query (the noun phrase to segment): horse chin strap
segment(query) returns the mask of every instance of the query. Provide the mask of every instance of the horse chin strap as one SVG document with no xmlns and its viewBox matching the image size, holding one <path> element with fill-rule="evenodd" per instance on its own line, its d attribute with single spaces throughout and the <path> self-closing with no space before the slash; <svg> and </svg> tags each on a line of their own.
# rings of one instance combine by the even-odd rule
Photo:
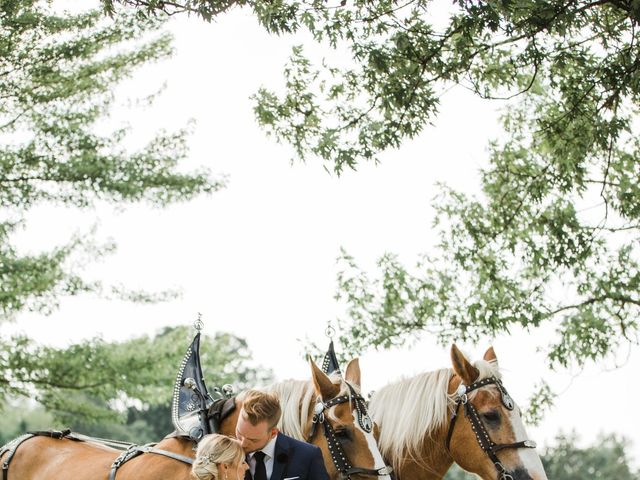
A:
<svg viewBox="0 0 640 480">
<path fill-rule="evenodd" d="M 350 480 L 352 475 L 356 474 L 374 476 L 379 476 L 390 475 L 393 470 L 391 466 L 385 466 L 378 469 L 371 469 L 359 467 L 353 467 L 347 458 L 341 443 L 338 439 L 334 430 L 329 421 L 326 421 L 324 411 L 335 405 L 352 401 L 355 403 L 359 425 L 369 434 L 373 428 L 373 424 L 366 410 L 366 402 L 363 397 L 356 392 L 350 384 L 349 386 L 351 395 L 344 395 L 336 397 L 326 402 L 318 401 L 314 408 L 314 414 L 312 420 L 312 427 L 307 440 L 309 444 L 315 435 L 318 424 L 322 424 L 331 457 L 336 468 L 340 472 L 342 480 Z"/>
<path fill-rule="evenodd" d="M 511 448 L 515 449 L 522 448 L 536 448 L 536 442 L 531 440 L 527 440 L 506 444 L 497 444 L 491 440 L 490 436 L 476 409 L 469 400 L 467 394 L 474 390 L 490 384 L 495 384 L 501 393 L 501 398 L 503 405 L 508 409 L 512 411 L 515 405 L 513 401 L 502 384 L 500 380 L 494 377 L 489 377 L 467 386 L 461 383 L 457 391 L 456 405 L 450 421 L 446 442 L 446 448 L 450 452 L 450 444 L 460 406 L 464 405 L 465 416 L 469 419 L 472 429 L 481 448 L 489 457 L 498 471 L 498 480 L 514 480 L 512 475 L 505 468 L 496 455 L 498 451 Z"/>
</svg>

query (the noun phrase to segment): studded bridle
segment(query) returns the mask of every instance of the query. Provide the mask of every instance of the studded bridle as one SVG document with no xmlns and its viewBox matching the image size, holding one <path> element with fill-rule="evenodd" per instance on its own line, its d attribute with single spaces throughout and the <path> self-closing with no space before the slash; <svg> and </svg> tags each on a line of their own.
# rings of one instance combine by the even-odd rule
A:
<svg viewBox="0 0 640 480">
<path fill-rule="evenodd" d="M 350 462 L 347 458 L 343 447 L 329 421 L 325 418 L 324 411 L 336 405 L 349 402 L 353 402 L 356 408 L 358 425 L 366 432 L 370 434 L 373 429 L 373 423 L 367 411 L 365 399 L 359 394 L 354 389 L 351 385 L 347 383 L 350 390 L 350 395 L 343 395 L 335 397 L 328 401 L 324 402 L 319 398 L 314 408 L 314 414 L 312 418 L 312 427 L 306 442 L 311 442 L 317 431 L 318 424 L 322 424 L 331 457 L 335 467 L 341 475 L 342 480 L 350 480 L 352 475 L 358 474 L 362 475 L 377 476 L 391 475 L 393 469 L 389 466 L 385 466 L 378 469 L 372 469 L 352 466 Z"/>
<path fill-rule="evenodd" d="M 464 404 L 464 412 L 470 423 L 477 440 L 481 448 L 490 458 L 498 472 L 498 476 L 499 480 L 514 480 L 513 476 L 509 473 L 500 461 L 496 454 L 503 449 L 536 448 L 536 442 L 529 440 L 525 440 L 513 443 L 503 444 L 497 444 L 491 440 L 489 433 L 481 420 L 477 410 L 468 398 L 468 394 L 475 390 L 490 384 L 495 384 L 500 392 L 503 405 L 509 410 L 513 410 L 515 406 L 513 401 L 500 380 L 494 377 L 489 377 L 467 386 L 461 383 L 456 392 L 455 408 L 452 415 L 448 431 L 446 442 L 446 448 L 450 451 L 450 444 L 460 407 Z"/>
</svg>

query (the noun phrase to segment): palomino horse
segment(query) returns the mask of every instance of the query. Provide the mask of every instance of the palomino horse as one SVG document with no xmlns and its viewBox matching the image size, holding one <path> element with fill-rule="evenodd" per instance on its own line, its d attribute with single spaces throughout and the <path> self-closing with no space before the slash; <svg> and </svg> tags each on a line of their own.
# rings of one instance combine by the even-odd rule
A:
<svg viewBox="0 0 640 480">
<path fill-rule="evenodd" d="M 452 368 L 425 373 L 387 385 L 374 394 L 369 404 L 369 409 L 380 430 L 379 445 L 384 457 L 391 462 L 398 480 L 441 480 L 453 462 L 486 480 L 547 480 L 546 474 L 539 458 L 533 449 L 535 443 L 527 439 L 519 410 L 502 384 L 494 350 L 490 347 L 481 360 L 472 365 L 454 344 L 451 349 Z"/>
<path fill-rule="evenodd" d="M 277 394 L 282 404 L 283 417 L 279 425 L 283 433 L 316 444 L 322 449 L 326 467 L 332 480 L 351 478 L 355 480 L 372 480 L 374 474 L 382 480 L 390 480 L 389 476 L 371 431 L 364 401 L 359 394 L 360 372 L 358 361 L 353 359 L 346 368 L 344 381 L 338 377 L 329 378 L 311 361 L 312 381 L 290 381 L 274 384 L 267 388 Z M 16 449 L 7 470 L 3 468 L 3 480 L 109 480 L 113 462 L 122 452 L 91 441 L 75 441 L 69 438 L 58 439 L 45 436 L 36 436 L 25 441 Z M 193 442 L 182 438 L 166 438 L 155 446 L 156 454 L 150 453 L 141 454 L 123 463 L 112 477 L 118 480 L 188 480 L 191 464 L 158 453 L 158 450 L 190 458 L 194 457 Z M 236 422 L 242 403 L 240 394 L 234 413 L 222 421 L 220 432 L 234 436 Z M 338 449 L 344 453 L 344 459 L 338 459 L 337 466 L 329 451 Z M 0 455 L 0 465 L 5 464 L 10 451 Z M 318 430 L 312 435 L 314 420 Z M 327 440 L 327 434 L 333 439 Z"/>
<path fill-rule="evenodd" d="M 282 409 L 282 415 L 278 427 L 283 433 L 299 440 L 315 444 L 321 448 L 324 460 L 330 479 L 374 480 L 375 476 L 382 480 L 391 480 L 390 469 L 386 467 L 373 435 L 373 424 L 368 417 L 366 403 L 359 393 L 361 375 L 358 359 L 353 359 L 346 367 L 344 379 L 338 375 L 328 376 L 311 361 L 312 381 L 290 380 L 273 384 L 263 389 L 274 394 L 279 398 Z M 233 414 L 221 423 L 221 433 L 234 436 L 236 423 L 242 404 L 243 394 L 236 397 L 236 408 Z"/>
</svg>

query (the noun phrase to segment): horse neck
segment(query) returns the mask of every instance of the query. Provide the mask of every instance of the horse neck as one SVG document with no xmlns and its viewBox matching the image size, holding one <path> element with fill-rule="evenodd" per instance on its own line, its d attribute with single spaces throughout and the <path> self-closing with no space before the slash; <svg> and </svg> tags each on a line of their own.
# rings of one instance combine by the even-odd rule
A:
<svg viewBox="0 0 640 480">
<path fill-rule="evenodd" d="M 445 446 L 449 421 L 449 385 L 453 372 L 449 369 L 442 369 L 434 372 L 428 372 L 387 385 L 374 394 L 369 410 L 374 420 L 378 423 L 380 430 L 380 446 L 383 454 L 392 464 L 398 475 L 399 480 L 428 479 L 441 479 L 453 461 Z"/>
<path fill-rule="evenodd" d="M 415 479 L 426 480 L 439 480 L 444 477 L 454 461 L 447 447 L 447 439 L 451 426 L 452 416 L 448 414 L 445 422 L 432 430 L 423 438 L 420 455 L 415 458 L 410 458 L 397 468 L 398 474 L 398 480 L 411 480 Z M 442 390 L 446 390 L 447 402 L 451 406 L 450 400 L 460 384 L 462 380 L 449 369 L 438 372 L 449 371 L 448 381 Z M 479 361 L 475 365 L 480 369 L 478 380 L 491 376 L 500 377 L 496 364 Z M 461 411 L 456 413 L 460 415 Z"/>
<path fill-rule="evenodd" d="M 441 480 L 454 462 L 445 445 L 448 425 L 447 425 L 432 432 L 430 436 L 425 436 L 421 446 L 419 455 L 409 457 L 394 467 L 396 472 L 397 480 Z"/>
</svg>

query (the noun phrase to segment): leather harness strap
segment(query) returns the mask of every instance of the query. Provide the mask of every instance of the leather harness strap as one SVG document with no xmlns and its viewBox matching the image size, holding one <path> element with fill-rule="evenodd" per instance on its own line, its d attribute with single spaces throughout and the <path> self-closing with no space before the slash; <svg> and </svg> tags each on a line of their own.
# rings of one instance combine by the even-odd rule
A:
<svg viewBox="0 0 640 480">
<path fill-rule="evenodd" d="M 58 431 L 54 430 L 38 431 L 32 431 L 27 433 L 33 436 L 45 436 L 56 439 L 68 438 L 71 434 L 71 429 L 65 429 Z"/>
<path fill-rule="evenodd" d="M 151 453 L 167 457 L 189 464 L 193 464 L 193 458 L 160 449 L 154 448 L 156 444 L 152 443 L 143 446 L 131 445 L 128 449 L 121 453 L 113 463 L 109 475 L 109 480 L 115 480 L 118 468 L 128 461 L 144 453 Z"/>
<path fill-rule="evenodd" d="M 0 449 L 0 457 L 8 452 L 7 456 L 2 464 L 2 476 L 3 480 L 8 480 L 8 471 L 9 465 L 18 447 L 25 441 L 31 438 L 36 435 L 30 434 L 25 434 L 13 440 Z"/>
</svg>

